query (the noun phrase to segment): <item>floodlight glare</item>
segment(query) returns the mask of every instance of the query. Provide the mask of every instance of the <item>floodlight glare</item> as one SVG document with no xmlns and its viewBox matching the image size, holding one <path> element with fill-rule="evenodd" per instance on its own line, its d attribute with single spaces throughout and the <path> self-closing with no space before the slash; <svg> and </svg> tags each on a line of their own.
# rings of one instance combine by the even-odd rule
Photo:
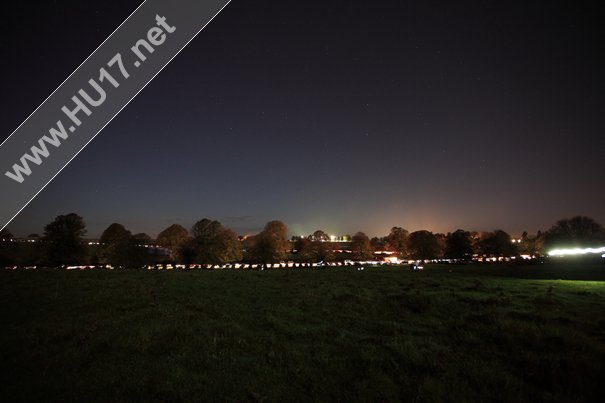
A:
<svg viewBox="0 0 605 403">
<path fill-rule="evenodd" d="M 587 254 L 596 254 L 605 252 L 605 247 L 601 247 L 597 248 L 569 248 L 555 249 L 547 253 L 550 256 L 571 256 Z"/>
</svg>

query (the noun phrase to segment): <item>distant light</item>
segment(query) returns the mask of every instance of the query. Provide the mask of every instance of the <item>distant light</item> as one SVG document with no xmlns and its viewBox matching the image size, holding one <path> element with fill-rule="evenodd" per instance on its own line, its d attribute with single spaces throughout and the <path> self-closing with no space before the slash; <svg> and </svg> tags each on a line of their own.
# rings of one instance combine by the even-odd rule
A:
<svg viewBox="0 0 605 403">
<path fill-rule="evenodd" d="M 605 247 L 598 248 L 579 248 L 557 249 L 552 250 L 548 254 L 551 256 L 570 256 L 587 254 L 591 253 L 596 254 L 605 252 Z M 605 258 L 605 254 L 601 256 Z"/>
<path fill-rule="evenodd" d="M 334 235 L 330 235 L 330 239 L 331 241 L 335 241 L 336 240 L 336 236 Z"/>
<path fill-rule="evenodd" d="M 397 256 L 393 256 L 389 257 L 386 257 L 384 260 L 389 263 L 394 264 L 399 264 L 401 262 Z"/>
</svg>

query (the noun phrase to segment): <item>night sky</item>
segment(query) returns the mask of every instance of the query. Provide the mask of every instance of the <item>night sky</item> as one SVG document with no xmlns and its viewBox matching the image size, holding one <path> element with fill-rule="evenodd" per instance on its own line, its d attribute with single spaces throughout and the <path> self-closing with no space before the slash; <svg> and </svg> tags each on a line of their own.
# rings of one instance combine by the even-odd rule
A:
<svg viewBox="0 0 605 403">
<path fill-rule="evenodd" d="M 86 218 L 90 237 L 97 237 L 111 222 L 120 222 L 134 232 L 146 232 L 153 236 L 173 222 L 189 227 L 203 216 L 218 220 L 240 234 L 257 232 L 268 220 L 283 219 L 292 234 L 307 234 L 319 228 L 336 235 L 364 231 L 370 235 L 386 235 L 392 226 L 436 231 L 504 229 L 512 234 L 549 228 L 556 220 L 578 214 L 588 215 L 605 224 L 605 189 L 603 185 L 605 132 L 605 91 L 602 10 L 577 2 L 517 1 L 502 2 L 400 1 L 232 1 L 97 137 L 7 228 L 19 236 L 42 232 L 44 225 L 60 214 L 75 212 Z M 29 2 L 4 7 L 1 47 L 2 116 L 0 138 L 5 139 L 141 2 L 123 0 L 113 3 L 49 1 L 32 11 Z"/>
</svg>

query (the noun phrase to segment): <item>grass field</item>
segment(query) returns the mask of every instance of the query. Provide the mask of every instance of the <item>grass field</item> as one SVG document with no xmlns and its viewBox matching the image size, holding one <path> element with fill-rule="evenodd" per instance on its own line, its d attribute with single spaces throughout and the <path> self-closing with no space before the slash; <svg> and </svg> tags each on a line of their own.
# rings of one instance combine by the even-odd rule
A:
<svg viewBox="0 0 605 403">
<path fill-rule="evenodd" d="M 1 382 L 0 401 L 75 401 L 98 402 L 135 401 L 410 401 L 421 402 L 454 401 L 516 402 L 521 401 L 600 401 L 605 371 L 605 282 L 589 279 L 605 280 L 605 267 L 580 265 L 496 266 L 429 266 L 421 273 L 404 268 L 367 268 L 363 271 L 347 268 L 246 271 L 71 271 L 49 270 L 0 272 L 0 360 Z"/>
</svg>

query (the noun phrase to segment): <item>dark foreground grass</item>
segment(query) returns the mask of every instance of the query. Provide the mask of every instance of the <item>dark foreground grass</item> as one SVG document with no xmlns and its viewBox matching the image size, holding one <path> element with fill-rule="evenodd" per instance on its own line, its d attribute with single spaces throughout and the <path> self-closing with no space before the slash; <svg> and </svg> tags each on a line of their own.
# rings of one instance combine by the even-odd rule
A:
<svg viewBox="0 0 605 403">
<path fill-rule="evenodd" d="M 603 376 L 605 372 L 605 282 L 591 281 L 527 279 L 512 278 L 515 270 L 522 275 L 524 267 L 497 269 L 465 267 L 428 267 L 422 274 L 400 268 L 249 271 L 97 271 L 77 272 L 55 271 L 0 271 L 0 341 L 1 401 L 82 401 L 87 402 L 148 401 L 443 401 L 599 401 L 603 394 Z"/>
</svg>

